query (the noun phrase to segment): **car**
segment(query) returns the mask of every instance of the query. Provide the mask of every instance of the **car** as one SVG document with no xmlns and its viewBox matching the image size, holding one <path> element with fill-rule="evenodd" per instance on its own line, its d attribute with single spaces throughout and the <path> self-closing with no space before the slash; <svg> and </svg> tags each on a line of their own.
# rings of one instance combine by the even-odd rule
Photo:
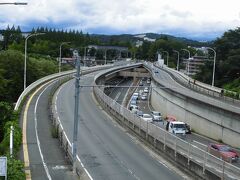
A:
<svg viewBox="0 0 240 180">
<path fill-rule="evenodd" d="M 138 115 L 136 116 L 142 117 L 143 116 L 143 112 L 139 110 L 138 110 L 136 114 Z"/>
<path fill-rule="evenodd" d="M 136 105 L 130 104 L 129 108 L 130 110 L 134 109 L 138 109 L 138 106 Z"/>
<path fill-rule="evenodd" d="M 143 86 L 143 82 L 141 80 L 139 83 L 139 86 Z"/>
<path fill-rule="evenodd" d="M 151 82 L 151 78 L 148 78 L 147 80 L 147 84 L 150 84 Z"/>
<path fill-rule="evenodd" d="M 153 121 L 162 121 L 162 116 L 160 112 L 156 111 L 151 111 L 151 114 L 153 118 Z"/>
<path fill-rule="evenodd" d="M 148 87 L 145 87 L 143 91 L 143 92 L 148 93 L 149 91 Z"/>
<path fill-rule="evenodd" d="M 138 96 L 132 96 L 131 101 L 137 101 L 138 100 Z"/>
<path fill-rule="evenodd" d="M 234 162 L 238 161 L 239 157 L 238 153 L 235 150 L 228 146 L 223 144 L 220 144 L 210 143 L 208 147 L 208 152 L 213 155 L 219 158 L 220 158 L 225 161 L 230 162 Z"/>
<path fill-rule="evenodd" d="M 136 108 L 137 107 L 131 109 L 132 113 L 137 114 L 138 110 L 139 112 L 138 107 Z"/>
<path fill-rule="evenodd" d="M 158 73 L 158 70 L 156 69 L 155 68 L 154 73 Z"/>
<path fill-rule="evenodd" d="M 167 131 L 176 135 L 185 135 L 186 133 L 186 126 L 184 122 L 178 121 L 167 121 L 166 128 Z"/>
<path fill-rule="evenodd" d="M 191 134 L 191 128 L 189 124 L 185 123 L 186 129 L 186 134 Z"/>
<path fill-rule="evenodd" d="M 138 92 L 134 92 L 132 96 L 134 96 L 139 97 L 139 93 Z"/>
<path fill-rule="evenodd" d="M 148 95 L 147 93 L 143 93 L 141 96 L 141 100 L 146 100 Z"/>
<path fill-rule="evenodd" d="M 130 102 L 130 105 L 137 105 L 137 100 L 133 100 L 133 98 Z"/>
<path fill-rule="evenodd" d="M 166 117 L 166 121 L 176 121 L 176 117 L 172 115 L 167 115 Z"/>
<path fill-rule="evenodd" d="M 149 122 L 153 122 L 152 117 L 150 114 L 143 114 L 142 119 L 145 121 Z"/>
</svg>

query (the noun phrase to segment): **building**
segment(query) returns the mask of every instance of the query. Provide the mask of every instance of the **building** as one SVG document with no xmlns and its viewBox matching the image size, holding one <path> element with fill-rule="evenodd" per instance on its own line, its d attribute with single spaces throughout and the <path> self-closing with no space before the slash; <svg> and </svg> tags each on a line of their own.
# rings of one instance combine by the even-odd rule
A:
<svg viewBox="0 0 240 180">
<path fill-rule="evenodd" d="M 200 73 L 200 67 L 204 65 L 205 65 L 206 60 L 207 61 L 209 61 L 208 57 L 204 56 L 198 56 L 196 55 L 191 58 L 189 59 L 183 59 L 183 64 L 185 65 L 185 69 L 184 73 L 189 76 L 193 76 L 197 74 L 199 71 Z"/>
<path fill-rule="evenodd" d="M 0 35 L 0 41 L 3 41 L 4 39 L 4 37 L 1 33 Z"/>
<path fill-rule="evenodd" d="M 157 53 L 157 62 L 160 67 L 163 67 L 164 65 L 164 59 L 162 59 L 162 57 L 160 53 Z"/>
<path fill-rule="evenodd" d="M 143 42 L 144 41 L 137 40 L 136 43 L 136 47 L 138 47 L 142 46 Z"/>
</svg>

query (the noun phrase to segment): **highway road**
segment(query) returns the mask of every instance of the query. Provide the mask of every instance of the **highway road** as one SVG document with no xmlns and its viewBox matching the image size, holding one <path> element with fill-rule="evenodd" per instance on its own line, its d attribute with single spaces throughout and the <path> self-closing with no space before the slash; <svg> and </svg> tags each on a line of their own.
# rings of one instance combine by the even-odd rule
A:
<svg viewBox="0 0 240 180">
<path fill-rule="evenodd" d="M 20 159 L 24 162 L 26 175 L 28 180 L 34 179 L 33 180 L 59 179 L 65 179 L 67 180 L 76 179 L 76 175 L 73 175 L 71 169 L 71 165 L 65 157 L 63 150 L 59 146 L 59 142 L 57 138 L 52 138 L 51 131 L 51 122 L 49 119 L 49 115 L 48 102 L 50 91 L 55 82 L 56 81 L 50 81 L 52 82 L 43 85 L 34 91 L 32 95 L 28 99 L 26 103 L 23 108 L 21 122 L 23 134 L 23 142 L 22 149 L 20 153 Z"/>
<path fill-rule="evenodd" d="M 207 102 L 216 106 L 229 110 L 233 112 L 239 113 L 240 111 L 240 106 L 237 104 L 229 103 L 220 99 L 214 98 L 213 97 L 202 94 L 200 92 L 194 91 L 188 88 L 183 86 L 177 82 L 166 72 L 162 69 L 161 68 L 157 68 L 159 73 L 153 73 L 165 87 L 171 88 L 176 90 L 179 92 L 188 96 L 193 97 L 202 101 Z M 176 76 L 180 76 L 179 74 L 175 73 L 173 74 Z M 180 78 L 181 80 L 181 77 Z"/>
<path fill-rule="evenodd" d="M 93 179 L 104 179 L 102 180 L 113 179 L 115 180 L 120 179 L 152 179 L 150 180 L 159 179 L 183 179 L 183 177 L 171 170 L 158 160 L 152 157 L 149 152 L 142 148 L 137 142 L 134 137 L 130 136 L 127 131 L 119 127 L 119 126 L 111 117 L 107 115 L 94 99 L 92 93 L 92 87 L 85 87 L 80 89 L 80 121 L 78 129 L 78 143 L 77 147 L 78 151 L 78 155 Z M 57 92 L 57 111 L 65 131 L 70 140 L 72 142 L 74 102 L 74 81 L 69 81 Z M 80 85 L 91 85 L 94 78 L 94 73 L 93 74 L 82 76 Z"/>
<path fill-rule="evenodd" d="M 185 87 L 176 82 L 168 73 L 160 69 L 159 68 L 159 73 L 155 73 L 155 76 L 167 87 L 175 88 L 182 91 L 182 92 L 185 91 L 185 93 L 192 95 L 198 94 L 200 97 L 204 96 L 206 97 L 203 98 L 208 98 L 206 95 L 200 94 L 189 89 L 188 89 Z M 207 147 L 209 143 L 217 143 L 217 142 L 213 140 L 194 133 L 192 134 L 187 134 L 186 136 L 180 137 L 183 139 L 197 146 L 205 151 L 207 150 Z M 154 109 L 148 99 L 146 100 L 138 100 L 137 103 L 138 101 L 139 110 L 143 111 L 143 113 L 147 113 L 150 114 L 153 110 L 161 112 L 161 109 Z M 156 125 L 164 129 L 165 129 L 165 124 L 162 122 L 152 122 Z M 121 92 L 120 88 L 115 88 L 114 90 L 114 94 L 117 94 Z M 240 162 L 233 162 L 233 165 L 240 167 Z M 139 92 L 139 90 L 143 90 L 144 88 L 142 87 L 138 87 L 135 92 Z M 149 86 L 146 82 L 147 81 L 143 81 L 143 85 L 144 87 Z M 218 101 L 220 100 L 215 100 Z"/>
<path fill-rule="evenodd" d="M 115 87 L 111 89 L 111 93 L 108 96 L 110 97 L 120 104 L 122 104 L 125 97 L 129 89 L 128 86 L 131 86 L 133 82 L 133 79 L 131 78 L 121 78 L 121 81 L 116 84 L 116 87 Z"/>
</svg>

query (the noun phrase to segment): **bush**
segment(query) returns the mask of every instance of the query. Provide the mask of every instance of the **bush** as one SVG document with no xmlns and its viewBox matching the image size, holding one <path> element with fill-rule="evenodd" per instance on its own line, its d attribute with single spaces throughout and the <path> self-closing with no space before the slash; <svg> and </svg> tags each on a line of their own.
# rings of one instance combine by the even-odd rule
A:
<svg viewBox="0 0 240 180">
<path fill-rule="evenodd" d="M 7 179 L 12 180 L 24 180 L 26 179 L 24 170 L 24 166 L 22 162 L 19 160 L 13 159 L 15 158 L 8 157 L 7 162 Z"/>
</svg>

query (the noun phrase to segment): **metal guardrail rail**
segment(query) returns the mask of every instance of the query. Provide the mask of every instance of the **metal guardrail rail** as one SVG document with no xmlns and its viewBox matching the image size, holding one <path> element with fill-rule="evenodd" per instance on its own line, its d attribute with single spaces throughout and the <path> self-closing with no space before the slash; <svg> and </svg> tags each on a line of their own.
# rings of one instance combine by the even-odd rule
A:
<svg viewBox="0 0 240 180">
<path fill-rule="evenodd" d="M 218 99 L 235 104 L 240 105 L 240 100 L 236 99 L 226 96 L 224 96 L 224 92 L 227 91 L 221 88 L 211 86 L 198 81 L 196 81 L 178 71 L 175 70 L 167 67 L 162 68 L 156 65 L 153 65 L 156 67 L 161 69 L 171 75 L 172 78 L 184 86 L 188 88 L 201 93 Z M 150 67 L 149 65 L 145 63 L 145 64 L 149 69 Z M 180 76 L 175 76 L 174 74 L 178 74 Z"/>
<path fill-rule="evenodd" d="M 44 77 L 36 81 L 31 84 L 22 92 L 17 101 L 15 105 L 14 110 L 18 110 L 19 107 L 24 98 L 35 88 L 45 82 L 49 81 L 53 79 L 59 78 L 67 75 L 72 74 L 76 71 L 74 70 L 69 70 L 71 71 L 66 71 L 59 73 L 52 74 Z M 91 71 L 99 69 L 104 69 L 104 67 L 102 66 L 95 66 L 93 67 L 83 67 L 81 68 L 81 72 Z M 112 66 L 111 64 L 110 67 Z M 105 67 L 106 69 L 106 66 Z"/>
<path fill-rule="evenodd" d="M 109 97 L 104 93 L 102 88 L 97 87 L 96 83 L 93 89 L 95 95 L 97 99 L 103 107 L 107 108 L 108 111 L 119 119 L 123 123 L 126 125 L 141 137 L 146 140 L 158 150 L 162 150 L 166 152 L 166 149 L 173 151 L 174 156 L 171 159 L 176 160 L 179 155 L 186 157 L 188 166 L 192 162 L 202 167 L 202 173 L 203 177 L 207 171 L 212 173 L 218 177 L 222 179 L 239 179 L 240 175 L 240 168 L 239 168 L 216 157 L 203 150 L 192 144 L 191 144 L 159 127 L 151 123 L 145 121 L 141 118 L 134 114 L 126 108 L 121 105 L 117 102 Z M 95 80 L 107 73 L 107 70 L 96 77 Z"/>
</svg>

